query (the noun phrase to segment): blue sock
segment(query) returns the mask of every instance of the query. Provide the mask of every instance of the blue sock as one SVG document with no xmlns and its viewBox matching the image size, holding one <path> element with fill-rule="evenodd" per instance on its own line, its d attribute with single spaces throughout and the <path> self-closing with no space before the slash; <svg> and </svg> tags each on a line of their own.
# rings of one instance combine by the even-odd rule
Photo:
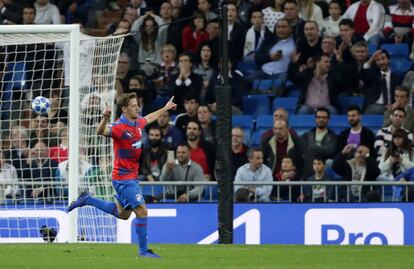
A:
<svg viewBox="0 0 414 269">
<path fill-rule="evenodd" d="M 115 202 L 112 202 L 99 199 L 93 197 L 89 197 L 86 201 L 86 204 L 97 208 L 118 218 L 118 210 Z"/>
<path fill-rule="evenodd" d="M 139 247 L 140 253 L 146 252 L 148 248 L 147 243 L 147 219 L 146 217 L 144 218 L 136 218 L 136 222 L 135 227 L 136 227 L 136 231 L 139 241 Z"/>
</svg>

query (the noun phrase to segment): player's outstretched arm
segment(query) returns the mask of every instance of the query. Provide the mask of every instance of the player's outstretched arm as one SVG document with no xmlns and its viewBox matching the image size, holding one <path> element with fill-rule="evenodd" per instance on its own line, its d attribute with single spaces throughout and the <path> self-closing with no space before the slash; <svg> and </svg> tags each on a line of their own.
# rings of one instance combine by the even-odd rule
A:
<svg viewBox="0 0 414 269">
<path fill-rule="evenodd" d="M 97 135 L 109 136 L 110 134 L 110 130 L 108 126 L 107 126 L 110 120 L 111 116 L 111 109 L 106 103 L 102 115 L 103 116 L 98 126 L 97 131 L 96 130 Z"/>
<path fill-rule="evenodd" d="M 145 116 L 145 118 L 147 122 L 147 124 L 149 124 L 157 120 L 160 115 L 166 111 L 176 109 L 177 105 L 173 102 L 174 96 L 166 103 L 166 104 L 164 107 L 156 111 Z"/>
</svg>

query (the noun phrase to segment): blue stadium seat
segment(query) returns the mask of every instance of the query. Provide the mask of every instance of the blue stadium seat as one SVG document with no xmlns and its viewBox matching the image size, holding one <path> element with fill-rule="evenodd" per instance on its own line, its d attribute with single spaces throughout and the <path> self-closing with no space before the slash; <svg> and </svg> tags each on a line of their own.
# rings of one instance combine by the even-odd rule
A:
<svg viewBox="0 0 414 269">
<path fill-rule="evenodd" d="M 346 114 L 347 112 L 347 108 L 352 105 L 356 105 L 360 107 L 362 111 L 363 107 L 364 97 L 362 96 L 340 96 L 339 99 L 342 110 L 342 114 Z"/>
<path fill-rule="evenodd" d="M 274 80 L 268 79 L 270 80 L 254 80 L 252 85 L 255 92 L 257 92 L 265 94 L 271 94 L 273 88 L 278 88 L 282 87 L 282 81 L 278 79 L 272 79 Z"/>
<path fill-rule="evenodd" d="M 278 97 L 273 100 L 272 111 L 273 111 L 278 108 L 283 108 L 287 110 L 289 114 L 294 114 L 296 109 L 298 97 Z"/>
<path fill-rule="evenodd" d="M 377 49 L 376 45 L 374 44 L 369 44 L 368 47 L 368 55 L 370 56 L 374 54 Z"/>
<path fill-rule="evenodd" d="M 290 127 L 294 129 L 297 133 L 298 135 L 302 135 L 305 132 L 315 127 L 316 127 L 315 119 L 315 115 L 291 115 L 289 118 Z"/>
<path fill-rule="evenodd" d="M 370 129 L 376 134 L 378 130 L 382 128 L 384 120 L 384 116 L 382 114 L 380 115 L 365 115 L 365 113 L 362 117 L 362 118 L 361 122 L 363 126 L 368 128 Z"/>
<path fill-rule="evenodd" d="M 208 185 L 210 186 L 205 186 L 203 191 L 202 198 L 204 200 L 209 202 L 210 201 L 218 200 L 217 199 L 218 193 L 218 189 L 217 185 Z"/>
<path fill-rule="evenodd" d="M 412 61 L 405 59 L 400 59 L 398 60 L 392 59 L 390 63 L 391 68 L 394 72 L 403 77 L 410 69 L 413 63 Z"/>
<path fill-rule="evenodd" d="M 266 130 L 272 128 L 273 128 L 273 115 L 259 115 L 256 119 L 256 131 Z"/>
<path fill-rule="evenodd" d="M 142 190 L 142 194 L 145 195 L 158 197 L 162 197 L 163 191 L 164 191 L 163 186 L 159 185 L 141 185 Z"/>
<path fill-rule="evenodd" d="M 254 60 L 244 60 L 246 61 L 241 61 L 236 64 L 236 69 L 241 71 L 245 76 L 250 74 L 256 71 L 257 70 L 257 66 Z"/>
<path fill-rule="evenodd" d="M 269 114 L 269 99 L 267 95 L 250 95 L 248 96 L 244 96 L 243 99 L 243 110 L 244 114 L 249 115 L 253 115 L 255 118 L 259 115 L 265 114 Z"/>
<path fill-rule="evenodd" d="M 349 126 L 346 115 L 331 115 L 330 121 L 329 122 L 328 127 L 337 134 L 338 134 L 343 130 L 349 127 Z"/>
<path fill-rule="evenodd" d="M 262 130 L 258 130 L 253 133 L 251 140 L 251 146 L 254 147 L 259 147 L 260 145 L 260 141 L 263 134 L 266 130 L 264 129 L 260 129 Z"/>
<path fill-rule="evenodd" d="M 407 60 L 408 58 L 409 52 L 409 48 L 408 44 L 404 43 L 400 43 L 402 44 L 385 44 L 381 45 L 381 49 L 387 50 L 390 56 L 391 60 Z"/>
<path fill-rule="evenodd" d="M 8 63 L 2 79 L 3 83 L 2 95 L 1 100 L 2 101 L 1 108 L 2 113 L 1 117 L 4 119 L 9 117 L 9 112 L 11 109 L 11 101 L 13 97 L 13 91 L 22 91 L 25 87 L 26 77 L 25 62 L 16 62 L 14 63 Z"/>
</svg>

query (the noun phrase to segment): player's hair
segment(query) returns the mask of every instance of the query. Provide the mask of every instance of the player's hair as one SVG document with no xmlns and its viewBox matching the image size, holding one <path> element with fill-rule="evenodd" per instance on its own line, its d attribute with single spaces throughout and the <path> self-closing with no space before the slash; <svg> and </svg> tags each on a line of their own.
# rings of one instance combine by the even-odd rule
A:
<svg viewBox="0 0 414 269">
<path fill-rule="evenodd" d="M 122 109 L 122 107 L 127 107 L 130 101 L 131 100 L 135 98 L 136 100 L 137 98 L 137 97 L 136 93 L 132 92 L 134 93 L 128 93 L 122 94 L 120 98 L 118 99 L 117 106 Z"/>
</svg>

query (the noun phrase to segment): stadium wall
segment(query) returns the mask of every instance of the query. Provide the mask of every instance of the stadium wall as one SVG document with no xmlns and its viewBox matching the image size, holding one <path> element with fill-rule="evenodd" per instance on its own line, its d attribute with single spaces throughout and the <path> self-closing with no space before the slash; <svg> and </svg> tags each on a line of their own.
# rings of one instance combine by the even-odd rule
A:
<svg viewBox="0 0 414 269">
<path fill-rule="evenodd" d="M 234 210 L 234 242 L 238 244 L 305 244 L 314 245 L 341 244 L 345 245 L 360 244 L 407 245 L 414 245 L 414 203 L 382 203 L 364 204 L 236 204 Z M 216 243 L 218 239 L 217 224 L 217 204 L 149 204 L 149 235 L 152 243 L 205 244 Z M 55 206 L 52 208 L 35 206 L 31 208 L 20 209 L 16 206 L 15 210 L 6 210 L 0 207 L 0 242 L 42 242 L 38 226 L 59 226 L 57 242 L 67 242 L 69 237 L 68 232 L 68 216 L 63 207 L 59 208 Z M 119 243 L 136 243 L 137 239 L 134 230 L 134 217 L 126 221 L 112 219 L 114 225 L 118 224 L 117 237 Z M 84 238 L 80 239 L 88 242 L 88 234 L 100 232 L 98 222 L 95 231 L 83 230 Z M 22 221 L 22 217 L 30 219 Z"/>
</svg>

